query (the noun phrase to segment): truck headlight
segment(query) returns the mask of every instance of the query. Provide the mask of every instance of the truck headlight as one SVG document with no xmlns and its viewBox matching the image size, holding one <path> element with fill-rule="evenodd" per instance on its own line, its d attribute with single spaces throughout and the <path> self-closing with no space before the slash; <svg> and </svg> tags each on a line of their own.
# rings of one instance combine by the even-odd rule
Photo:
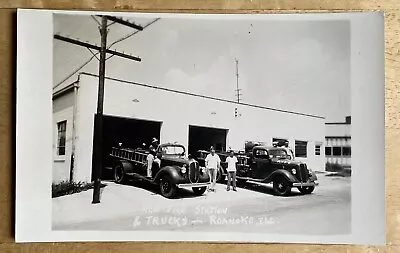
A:
<svg viewBox="0 0 400 253">
<path fill-rule="evenodd" d="M 184 175 L 185 174 L 187 169 L 186 170 L 186 165 L 185 165 L 181 167 L 181 171 Z"/>
<path fill-rule="evenodd" d="M 294 176 L 297 172 L 295 168 L 292 169 L 292 174 L 294 174 Z"/>
</svg>

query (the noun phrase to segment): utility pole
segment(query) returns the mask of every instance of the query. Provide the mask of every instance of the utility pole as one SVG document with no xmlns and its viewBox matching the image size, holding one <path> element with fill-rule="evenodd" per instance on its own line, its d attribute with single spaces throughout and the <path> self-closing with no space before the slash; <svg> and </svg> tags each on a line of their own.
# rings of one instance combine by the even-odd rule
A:
<svg viewBox="0 0 400 253">
<path fill-rule="evenodd" d="M 95 116 L 95 120 L 94 129 L 95 133 L 94 150 L 95 150 L 94 155 L 94 164 L 95 168 L 94 173 L 94 187 L 92 204 L 100 203 L 100 197 L 101 175 L 101 171 L 103 167 L 103 156 L 102 158 L 103 150 L 103 116 L 104 94 L 105 68 L 107 36 L 107 17 L 102 15 L 101 20 L 100 32 L 101 38 L 100 56 L 99 71 L 99 85 L 98 90 L 97 113 Z"/>
<path fill-rule="evenodd" d="M 101 38 L 101 46 L 99 47 L 88 43 L 54 34 L 54 39 L 60 40 L 65 42 L 70 43 L 90 49 L 99 50 L 100 52 L 99 67 L 99 85 L 98 89 L 97 112 L 95 116 L 94 130 L 93 171 L 94 190 L 93 195 L 92 204 L 100 203 L 100 197 L 101 177 L 103 166 L 103 114 L 104 96 L 105 74 L 106 53 L 136 61 L 142 61 L 139 57 L 124 54 L 107 48 L 107 20 L 142 31 L 143 27 L 117 17 L 105 16 L 98 16 L 102 19 L 99 27 Z"/>
</svg>

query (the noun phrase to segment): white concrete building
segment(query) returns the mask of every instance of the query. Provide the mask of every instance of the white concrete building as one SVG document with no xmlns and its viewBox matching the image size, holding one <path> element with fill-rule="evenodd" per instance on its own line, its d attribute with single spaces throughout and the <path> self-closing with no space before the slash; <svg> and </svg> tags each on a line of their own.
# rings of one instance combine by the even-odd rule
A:
<svg viewBox="0 0 400 253">
<path fill-rule="evenodd" d="M 122 142 L 124 146 L 136 147 L 143 142 L 149 142 L 152 137 L 158 137 L 161 143 L 176 142 L 183 144 L 189 152 L 199 149 L 206 149 L 213 145 L 218 149 L 243 149 L 246 141 L 262 142 L 271 146 L 274 139 L 286 139 L 295 152 L 296 159 L 306 160 L 310 169 L 325 170 L 325 119 L 317 115 L 311 115 L 306 112 L 294 112 L 287 110 L 276 110 L 260 106 L 252 101 L 244 100 L 247 105 L 239 105 L 233 102 L 236 85 L 234 60 L 225 61 L 223 57 L 218 58 L 219 63 L 231 73 L 225 75 L 218 71 L 202 72 L 190 86 L 186 84 L 187 79 L 179 70 L 174 70 L 180 78 L 172 78 L 167 74 L 163 80 L 151 67 L 163 60 L 162 68 L 173 68 L 163 56 L 167 48 L 167 34 L 163 34 L 166 40 L 157 40 L 161 36 L 152 31 L 150 26 L 133 40 L 126 40 L 118 44 L 118 50 L 140 55 L 144 62 L 138 63 L 116 57 L 109 59 L 106 64 L 106 77 L 104 105 L 104 151 L 106 156 L 110 147 Z M 97 106 L 98 72 L 98 63 L 95 59 L 83 65 L 92 55 L 87 49 L 60 41 L 54 40 L 54 87 L 53 106 L 54 149 L 53 182 L 72 179 L 76 181 L 90 181 L 92 176 L 92 168 L 94 121 Z M 55 32 L 98 44 L 99 36 L 95 21 L 90 17 L 61 17 L 55 21 Z M 130 32 L 128 28 L 119 29 L 117 25 L 112 25 L 109 36 L 109 41 L 114 41 Z M 291 102 L 299 96 L 296 92 L 286 91 L 284 99 Z M 183 23 L 176 21 L 157 24 L 171 27 L 171 23 L 177 26 Z M 142 33 L 152 38 L 151 51 Z M 275 94 L 260 94 L 266 101 Z M 201 64 L 197 63 L 191 68 L 202 68 Z M 148 20 L 138 20 L 145 24 Z M 87 29 L 87 25 L 91 25 L 93 29 Z M 238 117 L 234 117 L 236 107 Z M 207 40 L 202 44 L 213 42 Z M 211 63 L 204 62 L 205 67 Z M 208 83 L 209 87 L 200 85 Z M 204 38 L 200 33 L 195 35 Z M 160 32 L 166 30 L 158 28 Z"/>
<path fill-rule="evenodd" d="M 337 164 L 342 166 L 345 168 L 351 168 L 351 117 L 347 116 L 345 122 L 333 122 L 325 123 L 326 127 L 326 135 L 325 148 L 326 162 L 332 164 Z"/>
<path fill-rule="evenodd" d="M 306 161 L 311 169 L 323 170 L 325 161 L 323 144 L 324 136 L 324 119 L 315 117 L 283 112 L 209 99 L 149 88 L 114 80 L 107 79 L 105 87 L 104 113 L 105 117 L 104 128 L 104 151 L 107 152 L 111 146 L 122 142 L 125 146 L 136 147 L 143 142 L 147 142 L 153 137 L 159 137 L 161 143 L 170 142 L 177 142 L 183 144 L 190 151 L 207 148 L 211 145 L 215 145 L 219 149 L 233 148 L 237 150 L 244 149 L 245 141 L 261 141 L 271 146 L 274 138 L 288 139 L 290 146 L 294 148 L 296 158 Z M 74 149 L 73 179 L 79 181 L 90 181 L 92 164 L 94 123 L 97 105 L 97 95 L 98 77 L 87 74 L 80 74 L 79 81 L 54 94 L 53 106 L 54 142 L 54 166 L 53 181 L 68 180 L 70 176 L 71 164 L 71 156 Z M 239 117 L 233 115 L 238 107 Z"/>
</svg>

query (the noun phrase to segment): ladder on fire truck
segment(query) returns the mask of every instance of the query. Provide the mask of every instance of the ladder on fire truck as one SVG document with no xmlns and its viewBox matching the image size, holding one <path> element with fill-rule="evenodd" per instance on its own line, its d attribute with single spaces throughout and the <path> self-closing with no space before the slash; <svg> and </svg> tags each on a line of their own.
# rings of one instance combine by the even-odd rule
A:
<svg viewBox="0 0 400 253">
<path fill-rule="evenodd" d="M 122 148 L 113 147 L 111 151 L 111 152 L 110 156 L 120 159 L 130 161 L 135 163 L 146 164 L 147 162 L 147 160 L 148 152 L 147 152 L 143 150 L 136 150 L 132 149 Z"/>
</svg>

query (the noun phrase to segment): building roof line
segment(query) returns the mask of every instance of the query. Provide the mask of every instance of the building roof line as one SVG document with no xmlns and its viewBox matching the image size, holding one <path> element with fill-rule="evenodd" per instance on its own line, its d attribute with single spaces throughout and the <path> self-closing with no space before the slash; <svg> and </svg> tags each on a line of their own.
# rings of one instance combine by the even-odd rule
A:
<svg viewBox="0 0 400 253">
<path fill-rule="evenodd" d="M 351 125 L 351 123 L 343 122 L 327 122 L 324 124 L 329 125 Z"/>
<path fill-rule="evenodd" d="M 207 99 L 217 101 L 229 103 L 261 109 L 285 113 L 297 115 L 309 117 L 321 119 L 325 119 L 325 117 L 309 114 L 291 111 L 273 108 L 264 106 L 246 103 L 239 102 L 231 100 L 219 98 L 193 93 L 166 88 L 147 84 L 120 79 L 111 77 L 105 77 L 105 79 L 139 86 L 149 88 L 176 93 L 178 94 L 185 95 Z M 94 77 L 98 77 L 98 75 L 85 72 L 81 72 L 80 74 Z"/>
<path fill-rule="evenodd" d="M 78 85 L 77 85 L 79 81 L 79 79 L 76 81 L 75 81 L 72 83 L 53 93 L 52 98 L 53 96 L 53 99 L 63 95 L 64 94 L 72 90 L 76 87 L 78 87 Z"/>
<path fill-rule="evenodd" d="M 351 136 L 325 136 L 326 140 L 327 138 L 342 139 L 351 139 Z"/>
</svg>

